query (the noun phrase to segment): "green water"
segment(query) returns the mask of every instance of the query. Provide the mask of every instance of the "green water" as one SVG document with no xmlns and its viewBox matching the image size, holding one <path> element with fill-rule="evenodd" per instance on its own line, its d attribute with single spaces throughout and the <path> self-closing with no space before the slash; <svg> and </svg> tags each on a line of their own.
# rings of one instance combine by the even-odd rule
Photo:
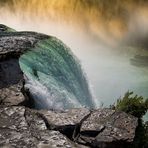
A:
<svg viewBox="0 0 148 148">
<path fill-rule="evenodd" d="M 22 70 L 27 78 L 26 82 L 26 86 L 30 91 L 34 99 L 37 103 L 37 108 L 48 108 L 65 109 L 75 107 L 75 108 L 85 106 L 91 108 L 95 108 L 95 103 L 92 98 L 86 79 L 78 60 L 72 53 L 69 48 L 60 41 L 54 37 L 50 37 L 49 39 L 40 42 L 32 49 L 21 56 L 19 62 Z"/>
</svg>

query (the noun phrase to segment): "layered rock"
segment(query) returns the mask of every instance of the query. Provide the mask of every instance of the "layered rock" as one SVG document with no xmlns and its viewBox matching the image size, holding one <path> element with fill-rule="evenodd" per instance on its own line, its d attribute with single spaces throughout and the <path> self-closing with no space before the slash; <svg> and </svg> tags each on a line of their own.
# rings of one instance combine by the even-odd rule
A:
<svg viewBox="0 0 148 148">
<path fill-rule="evenodd" d="M 135 134 L 135 130 L 137 126 L 137 119 L 134 117 L 127 114 L 123 112 L 116 112 L 112 110 L 108 109 L 99 109 L 91 112 L 86 109 L 73 109 L 61 112 L 49 111 L 43 110 L 45 111 L 39 111 L 19 106 L 13 106 L 9 107 L 0 107 L 0 146 L 17 147 L 42 147 L 40 148 L 46 147 L 44 146 L 54 148 L 59 146 L 64 148 L 69 147 L 73 148 L 76 147 L 88 147 L 109 148 L 107 147 L 119 148 L 117 147 L 123 148 L 130 145 L 134 138 Z"/>
<path fill-rule="evenodd" d="M 125 147 L 129 145 L 133 141 L 135 134 L 135 130 L 137 126 L 137 119 L 134 117 L 123 112 L 120 112 L 108 109 L 99 109 L 97 110 L 92 112 L 90 116 L 82 123 L 80 132 L 80 136 L 78 140 L 79 141 L 82 143 L 86 144 L 87 143 L 93 147 L 105 147 L 112 148 L 117 147 L 117 148 L 121 147 Z"/>
<path fill-rule="evenodd" d="M 18 107 L 20 106 L 16 107 L 1 107 L 0 110 L 0 117 L 1 115 L 0 124 L 0 147 L 5 147 L 9 148 L 13 147 L 18 148 L 22 147 L 25 148 L 31 147 L 29 148 L 42 148 L 49 147 L 54 148 L 58 147 L 65 148 L 73 148 L 80 147 L 72 142 L 58 131 L 48 130 L 46 125 L 44 121 L 35 111 L 26 109 L 23 107 Z"/>
<path fill-rule="evenodd" d="M 124 148 L 125 146 L 129 146 L 133 141 L 135 134 L 135 130 L 137 126 L 137 119 L 134 117 L 123 112 L 118 112 L 114 110 L 108 109 L 107 108 L 90 111 L 84 108 L 82 109 L 74 109 L 68 110 L 64 112 L 44 111 L 39 112 L 46 121 L 50 130 L 57 130 L 67 136 L 71 139 L 80 144 L 87 145 L 91 147 L 108 148 L 120 148 L 118 147 Z"/>
<path fill-rule="evenodd" d="M 0 104 L 5 105 L 17 105 L 22 104 L 26 105 L 28 100 L 27 99 L 23 94 L 23 82 L 24 80 L 23 73 L 21 72 L 18 60 L 19 56 L 27 50 L 32 47 L 39 41 L 43 39 L 47 38 L 47 35 L 40 34 L 32 32 L 14 32 L 16 31 L 4 25 L 0 25 L 0 95 Z"/>
</svg>

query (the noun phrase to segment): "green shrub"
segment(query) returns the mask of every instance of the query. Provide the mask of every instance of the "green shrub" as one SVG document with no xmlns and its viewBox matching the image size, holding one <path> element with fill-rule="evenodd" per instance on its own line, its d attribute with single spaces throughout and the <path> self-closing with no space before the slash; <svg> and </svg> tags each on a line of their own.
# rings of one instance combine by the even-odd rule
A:
<svg viewBox="0 0 148 148">
<path fill-rule="evenodd" d="M 131 147 L 134 148 L 147 148 L 148 146 L 148 122 L 143 123 L 145 122 L 142 119 L 142 118 L 146 113 L 148 110 L 148 99 L 145 100 L 143 97 L 135 95 L 134 97 L 133 92 L 127 92 L 124 96 L 123 98 L 118 99 L 116 105 L 115 104 L 114 109 L 119 111 L 123 111 L 134 116 L 138 118 L 138 126 L 136 130 L 134 141 Z"/>
<path fill-rule="evenodd" d="M 136 96 L 133 96 L 133 92 L 127 92 L 123 98 L 118 99 L 115 107 L 116 110 L 123 111 L 136 117 L 140 119 L 145 115 L 148 110 L 148 99 L 145 100 L 143 97 L 135 95 Z"/>
</svg>

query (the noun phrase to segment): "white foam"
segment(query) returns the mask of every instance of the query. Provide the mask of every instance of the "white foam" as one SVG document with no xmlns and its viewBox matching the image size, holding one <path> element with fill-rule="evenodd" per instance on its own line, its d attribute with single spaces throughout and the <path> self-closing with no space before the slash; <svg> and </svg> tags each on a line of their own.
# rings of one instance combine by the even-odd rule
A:
<svg viewBox="0 0 148 148">
<path fill-rule="evenodd" d="M 65 97 L 64 99 L 59 97 L 58 93 L 54 92 L 51 89 L 49 92 L 49 89 L 38 81 L 36 80 L 31 80 L 33 79 L 26 76 L 25 77 L 25 89 L 28 89 L 32 98 L 34 99 L 35 103 L 35 108 L 40 109 L 40 108 L 56 110 L 64 110 L 66 105 L 67 107 L 65 108 L 78 107 L 82 107 L 81 105 L 76 99 L 68 97 L 69 98 Z M 64 94 L 62 93 L 66 93 L 66 91 L 64 92 L 59 92 L 59 93 Z M 65 95 L 66 97 L 66 94 Z"/>
<path fill-rule="evenodd" d="M 43 85 L 38 81 L 36 80 L 32 80 L 28 78 L 24 80 L 26 81 L 26 85 L 25 83 L 25 89 L 29 89 L 29 91 L 31 95 L 35 101 L 36 108 L 44 108 L 51 109 L 60 110 L 64 109 L 64 107 L 63 102 L 58 102 L 55 96 L 53 96 L 52 92 L 48 92 L 50 91 Z"/>
</svg>

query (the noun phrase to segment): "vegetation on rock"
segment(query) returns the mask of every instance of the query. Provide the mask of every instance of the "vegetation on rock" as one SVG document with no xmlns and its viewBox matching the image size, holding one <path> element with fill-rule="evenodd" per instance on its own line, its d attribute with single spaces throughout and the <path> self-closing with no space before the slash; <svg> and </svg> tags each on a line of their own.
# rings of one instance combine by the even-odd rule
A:
<svg viewBox="0 0 148 148">
<path fill-rule="evenodd" d="M 148 147 L 148 122 L 145 122 L 144 124 L 143 117 L 147 112 L 148 110 L 148 99 L 145 99 L 141 96 L 135 95 L 134 97 L 133 92 L 127 92 L 124 96 L 123 98 L 118 99 L 116 104 L 115 109 L 119 111 L 123 111 L 134 116 L 138 118 L 138 127 L 137 127 L 135 139 L 132 147 L 137 148 L 144 148 Z"/>
<path fill-rule="evenodd" d="M 146 113 L 148 109 L 148 99 L 145 100 L 142 96 L 138 96 L 138 95 L 133 96 L 133 92 L 127 92 L 122 99 L 118 99 L 117 102 L 115 109 L 118 110 L 123 111 L 132 115 L 136 117 L 141 119 Z"/>
</svg>

